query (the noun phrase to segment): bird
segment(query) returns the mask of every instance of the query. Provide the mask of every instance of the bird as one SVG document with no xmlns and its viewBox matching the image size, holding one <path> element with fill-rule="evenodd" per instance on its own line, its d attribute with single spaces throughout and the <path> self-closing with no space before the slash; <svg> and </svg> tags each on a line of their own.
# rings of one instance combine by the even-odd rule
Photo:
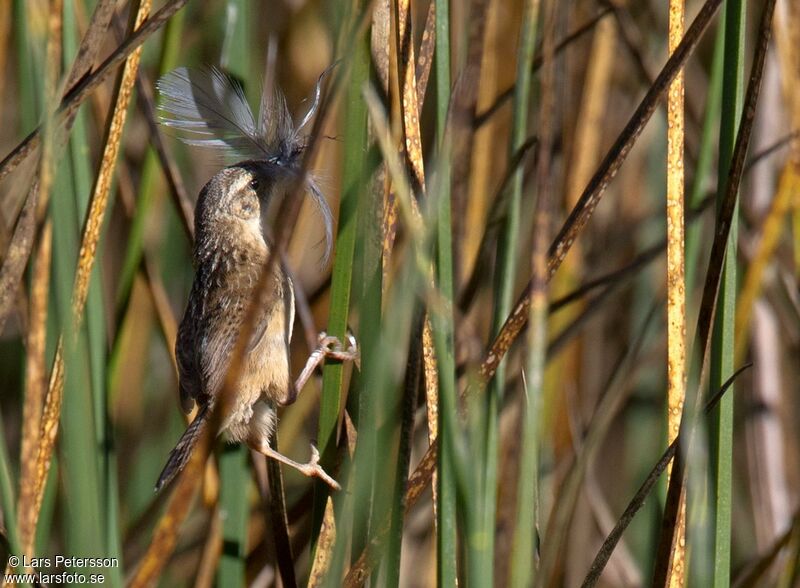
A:
<svg viewBox="0 0 800 588">
<path fill-rule="evenodd" d="M 339 484 L 320 467 L 318 450 L 312 444 L 312 456 L 307 464 L 299 464 L 269 447 L 277 422 L 277 407 L 294 402 L 298 391 L 291 378 L 289 351 L 295 312 L 294 286 L 282 263 L 267 263 L 274 247 L 269 236 L 267 219 L 269 207 L 285 195 L 303 173 L 301 158 L 305 143 L 298 130 L 306 124 L 319 103 L 319 81 L 313 106 L 296 128 L 280 90 L 264 91 L 257 124 L 239 83 L 214 68 L 197 72 L 182 67 L 158 81 L 163 98 L 161 122 L 189 135 L 181 137 L 186 143 L 230 151 L 246 158 L 217 172 L 201 189 L 195 209 L 194 278 L 174 347 L 178 370 L 181 408 L 188 414 L 197 405 L 196 415 L 169 455 L 156 484 L 156 492 L 163 488 L 185 467 L 214 410 L 220 410 L 218 433 L 232 443 L 243 443 L 259 453 L 282 462 L 339 490 Z M 220 396 L 232 355 L 263 271 L 269 271 L 266 288 L 261 288 L 254 325 L 245 352 L 233 398 L 220 403 Z M 331 213 L 323 196 L 312 178 L 302 176 L 321 213 L 326 227 L 326 259 L 331 249 Z M 336 348 L 327 339 L 323 352 Z"/>
</svg>

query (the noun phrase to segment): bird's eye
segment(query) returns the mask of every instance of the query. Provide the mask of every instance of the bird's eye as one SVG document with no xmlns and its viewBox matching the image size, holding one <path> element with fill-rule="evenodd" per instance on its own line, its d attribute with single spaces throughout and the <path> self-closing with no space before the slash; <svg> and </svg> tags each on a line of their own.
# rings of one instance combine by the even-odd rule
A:
<svg viewBox="0 0 800 588">
<path fill-rule="evenodd" d="M 258 179 L 252 179 L 249 184 L 249 186 L 252 190 L 257 191 L 259 188 L 260 184 Z"/>
</svg>

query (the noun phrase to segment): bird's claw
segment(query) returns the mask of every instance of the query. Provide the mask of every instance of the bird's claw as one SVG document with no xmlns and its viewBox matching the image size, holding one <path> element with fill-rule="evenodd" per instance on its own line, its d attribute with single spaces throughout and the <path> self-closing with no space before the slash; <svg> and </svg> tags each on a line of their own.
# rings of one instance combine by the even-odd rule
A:
<svg viewBox="0 0 800 588">
<path fill-rule="evenodd" d="M 311 458 L 305 467 L 308 469 L 308 474 L 311 476 L 318 477 L 335 490 L 341 490 L 341 486 L 329 475 L 324 470 L 319 464 L 320 456 L 318 449 L 311 443 Z"/>
<path fill-rule="evenodd" d="M 317 367 L 327 358 L 335 359 L 341 361 L 353 361 L 360 370 L 360 356 L 355 337 L 349 331 L 347 336 L 348 348 L 344 347 L 337 337 L 327 335 L 323 330 L 318 337 L 318 344 L 316 348 L 310 355 L 301 373 L 295 383 L 295 388 L 298 392 L 302 389 Z"/>
<path fill-rule="evenodd" d="M 319 348 L 325 357 L 342 361 L 353 361 L 360 370 L 360 353 L 357 342 L 354 335 L 349 330 L 347 334 L 347 347 L 344 346 L 338 337 L 328 335 L 323 330 L 318 337 L 318 342 Z"/>
</svg>

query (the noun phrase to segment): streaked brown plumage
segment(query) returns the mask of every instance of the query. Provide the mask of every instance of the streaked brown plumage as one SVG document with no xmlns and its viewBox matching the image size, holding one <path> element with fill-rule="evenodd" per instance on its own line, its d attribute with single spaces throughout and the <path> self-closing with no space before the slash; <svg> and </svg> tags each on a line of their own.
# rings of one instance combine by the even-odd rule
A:
<svg viewBox="0 0 800 588">
<path fill-rule="evenodd" d="M 196 273 L 185 313 L 179 329 L 176 346 L 182 408 L 188 413 L 196 403 L 200 406 L 197 415 L 170 455 L 156 486 L 159 490 L 183 469 L 215 404 L 256 285 L 269 255 L 269 246 L 264 234 L 262 217 L 272 196 L 284 187 L 280 185 L 286 175 L 270 163 L 250 161 L 223 169 L 208 182 L 201 192 L 195 214 L 196 241 L 193 254 Z M 248 344 L 235 399 L 221 416 L 221 431 L 231 442 L 243 442 L 265 454 L 276 423 L 276 405 L 290 403 L 296 396 L 289 369 L 289 347 L 294 316 L 294 295 L 291 281 L 278 263 L 273 263 L 269 286 L 258 310 L 258 317 L 253 334 Z"/>
<path fill-rule="evenodd" d="M 288 185 L 301 179 L 321 213 L 325 232 L 325 259 L 331 251 L 333 222 L 329 206 L 314 179 L 302 171 L 302 161 L 306 139 L 300 134 L 320 104 L 322 74 L 315 88 L 312 106 L 296 126 L 279 89 L 265 84 L 257 118 L 250 109 L 241 84 L 214 67 L 197 70 L 179 68 L 160 78 L 162 123 L 179 132 L 185 143 L 206 147 L 249 159 L 220 171 L 202 189 L 195 213 L 196 242 L 194 250 L 195 278 L 176 343 L 182 407 L 188 413 L 197 402 L 200 410 L 173 450 L 155 488 L 162 488 L 184 467 L 215 405 L 255 289 L 269 254 L 269 242 L 264 231 L 266 212 L 271 202 L 286 192 Z M 268 447 L 276 422 L 276 405 L 292 403 L 296 394 L 289 372 L 289 346 L 294 315 L 293 285 L 279 263 L 273 263 L 264 298 L 259 301 L 256 325 L 247 347 L 235 398 L 222 404 L 221 431 L 230 441 L 247 443 L 252 449 L 297 469 L 307 475 L 320 477 L 336 489 L 339 485 L 318 466 L 319 455 L 312 445 L 312 460 L 306 464 L 296 463 Z M 331 353 L 340 357 L 357 354 L 357 349 L 337 351 L 336 344 L 311 354 L 317 360 Z M 309 376 L 308 366 L 300 378 Z"/>
</svg>

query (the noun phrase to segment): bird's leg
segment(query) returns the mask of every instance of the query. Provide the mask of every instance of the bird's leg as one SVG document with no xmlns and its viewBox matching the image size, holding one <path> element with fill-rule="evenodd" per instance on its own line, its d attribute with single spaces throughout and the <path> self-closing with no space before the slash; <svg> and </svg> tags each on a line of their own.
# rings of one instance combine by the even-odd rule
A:
<svg viewBox="0 0 800 588">
<path fill-rule="evenodd" d="M 316 447 L 312 443 L 311 448 L 312 456 L 307 464 L 301 464 L 287 457 L 270 447 L 268 443 L 251 444 L 251 447 L 256 451 L 267 457 L 294 468 L 309 477 L 316 477 L 322 480 L 335 490 L 341 490 L 340 486 L 332 477 L 327 474 L 319 464 L 320 455 Z"/>
<path fill-rule="evenodd" d="M 317 367 L 327 358 L 343 361 L 353 360 L 359 368 L 360 366 L 360 356 L 355 337 L 350 333 L 348 333 L 347 340 L 348 346 L 345 348 L 337 337 L 327 335 L 325 332 L 321 332 L 318 338 L 318 344 L 316 348 L 310 355 L 304 368 L 295 383 L 295 390 L 299 393 L 305 385 Z"/>
</svg>

